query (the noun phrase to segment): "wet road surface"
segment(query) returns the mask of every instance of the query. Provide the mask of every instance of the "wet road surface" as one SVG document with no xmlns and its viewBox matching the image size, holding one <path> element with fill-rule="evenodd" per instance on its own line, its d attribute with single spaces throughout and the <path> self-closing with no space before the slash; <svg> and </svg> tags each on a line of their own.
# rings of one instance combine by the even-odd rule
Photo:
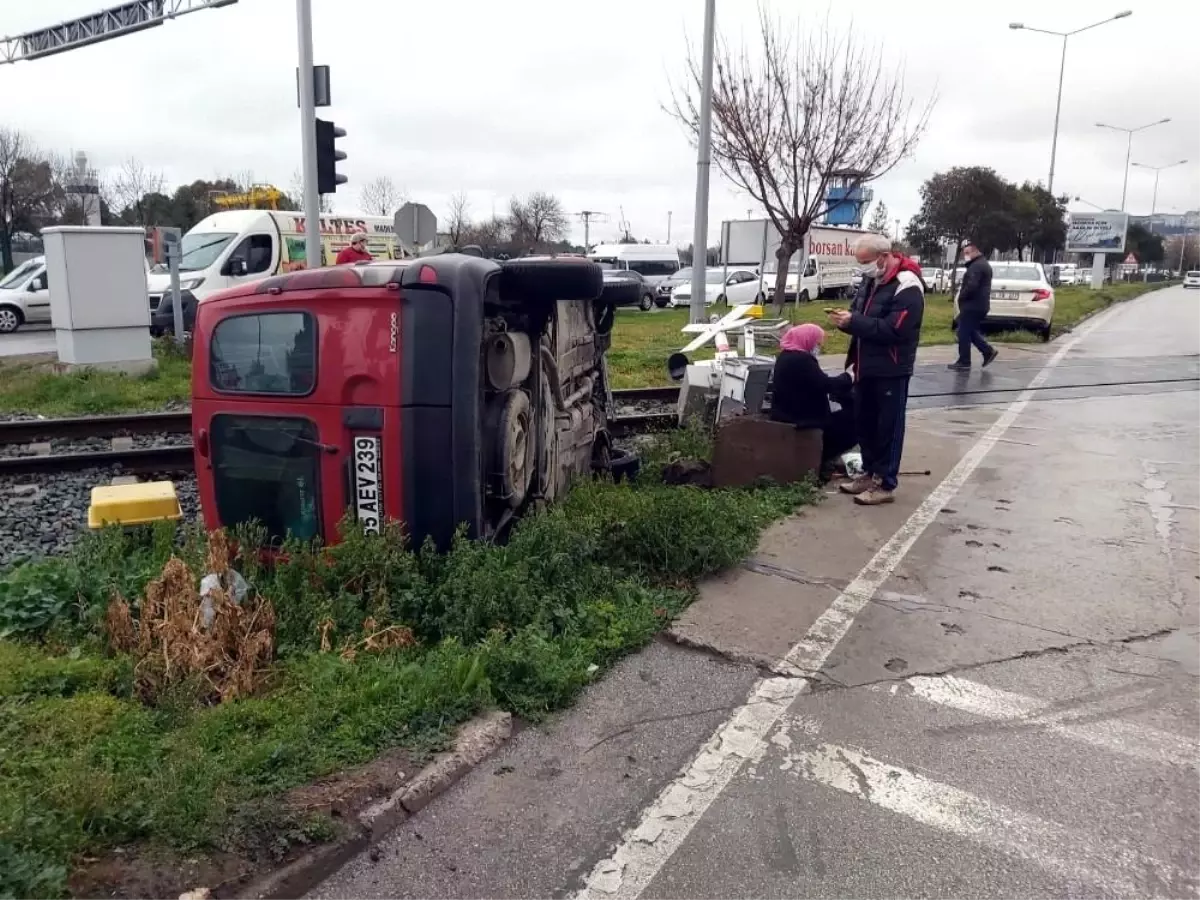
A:
<svg viewBox="0 0 1200 900">
<path fill-rule="evenodd" d="M 986 897 L 1197 896 L 1200 891 L 1200 485 L 1200 401 L 1195 380 L 1200 314 L 1195 298 L 1174 287 L 1114 309 L 1067 339 L 986 372 L 954 377 L 981 392 L 911 414 L 912 446 L 939 465 L 930 484 L 905 481 L 909 504 L 864 512 L 832 498 L 805 523 L 837 531 L 827 549 L 788 543 L 787 524 L 759 548 L 762 559 L 728 597 L 703 595 L 690 628 L 723 621 L 695 650 L 663 642 L 622 663 L 572 710 L 544 726 L 523 731 L 501 753 L 313 893 L 323 897 L 484 896 L 694 897 L 893 896 Z M 739 633 L 736 654 L 722 638 L 750 613 L 771 620 L 769 634 Z M 1136 395 L 1108 383 L 1141 380 Z"/>
</svg>

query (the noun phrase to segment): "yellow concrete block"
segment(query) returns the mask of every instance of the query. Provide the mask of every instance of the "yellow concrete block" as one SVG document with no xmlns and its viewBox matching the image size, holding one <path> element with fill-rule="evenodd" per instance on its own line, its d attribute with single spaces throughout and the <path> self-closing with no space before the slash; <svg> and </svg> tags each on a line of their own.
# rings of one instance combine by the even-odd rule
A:
<svg viewBox="0 0 1200 900">
<path fill-rule="evenodd" d="M 745 315 L 755 318 L 764 318 L 764 306 L 757 304 L 752 306 L 746 311 Z"/>
<path fill-rule="evenodd" d="M 169 480 L 145 483 L 98 486 L 92 489 L 88 518 L 89 528 L 96 529 L 112 524 L 135 525 L 166 519 L 180 519 L 182 514 L 173 483 Z"/>
</svg>

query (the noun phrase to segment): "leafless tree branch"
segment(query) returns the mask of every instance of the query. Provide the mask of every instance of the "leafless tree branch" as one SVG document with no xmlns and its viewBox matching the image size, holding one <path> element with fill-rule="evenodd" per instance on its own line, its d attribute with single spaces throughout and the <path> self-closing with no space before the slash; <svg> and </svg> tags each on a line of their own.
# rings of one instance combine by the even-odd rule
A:
<svg viewBox="0 0 1200 900">
<path fill-rule="evenodd" d="M 387 216 L 393 215 L 404 201 L 403 192 L 397 188 L 390 176 L 384 175 L 375 178 L 364 184 L 360 192 L 360 203 L 364 212 L 370 215 Z"/>
<path fill-rule="evenodd" d="M 918 107 L 906 94 L 902 68 L 886 69 L 880 48 L 864 44 L 852 31 L 838 32 L 827 19 L 816 27 L 786 26 L 760 7 L 759 32 L 752 45 L 735 46 L 721 38 L 715 56 L 712 113 L 712 156 L 721 174 L 760 204 L 781 235 L 774 305 L 781 307 L 788 263 L 811 226 L 830 211 L 825 199 L 832 178 L 842 177 L 851 190 L 884 175 L 913 152 L 926 128 L 935 98 Z M 696 139 L 699 133 L 700 57 L 689 47 L 688 73 L 683 84 L 673 86 L 669 111 Z"/>
<path fill-rule="evenodd" d="M 459 191 L 452 195 L 449 201 L 449 214 L 445 228 L 451 245 L 457 247 L 462 245 L 462 239 L 471 227 L 471 222 L 469 214 L 469 201 L 465 191 Z"/>
</svg>

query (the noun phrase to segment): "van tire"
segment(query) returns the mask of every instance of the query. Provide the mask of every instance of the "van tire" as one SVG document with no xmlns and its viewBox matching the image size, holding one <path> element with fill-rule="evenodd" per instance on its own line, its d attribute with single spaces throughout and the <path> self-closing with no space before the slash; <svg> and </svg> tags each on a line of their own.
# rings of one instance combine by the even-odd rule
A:
<svg viewBox="0 0 1200 900">
<path fill-rule="evenodd" d="M 811 299 L 807 290 L 803 290 L 798 296 L 798 303 L 808 303 Z"/>
<path fill-rule="evenodd" d="M 646 293 L 641 296 L 639 303 L 639 308 L 643 311 L 652 311 L 654 304 L 654 299 L 652 294 Z"/>
<path fill-rule="evenodd" d="M 590 261 L 576 258 L 513 260 L 503 263 L 500 284 L 501 295 L 552 300 L 593 300 L 599 298 L 604 288 L 602 271 L 598 265 Z"/>
<path fill-rule="evenodd" d="M 22 311 L 19 308 L 6 306 L 0 307 L 0 334 L 14 333 L 24 322 Z"/>
</svg>

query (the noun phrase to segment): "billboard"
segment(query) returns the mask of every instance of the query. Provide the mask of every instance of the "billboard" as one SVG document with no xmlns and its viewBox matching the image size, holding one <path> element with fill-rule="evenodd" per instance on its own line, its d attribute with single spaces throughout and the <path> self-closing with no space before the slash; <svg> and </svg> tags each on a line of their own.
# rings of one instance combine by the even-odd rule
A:
<svg viewBox="0 0 1200 900">
<path fill-rule="evenodd" d="M 1128 214 L 1123 212 L 1099 212 L 1095 213 L 1071 213 L 1067 229 L 1066 252 L 1094 253 L 1120 253 L 1124 251 L 1128 220 Z"/>
</svg>

